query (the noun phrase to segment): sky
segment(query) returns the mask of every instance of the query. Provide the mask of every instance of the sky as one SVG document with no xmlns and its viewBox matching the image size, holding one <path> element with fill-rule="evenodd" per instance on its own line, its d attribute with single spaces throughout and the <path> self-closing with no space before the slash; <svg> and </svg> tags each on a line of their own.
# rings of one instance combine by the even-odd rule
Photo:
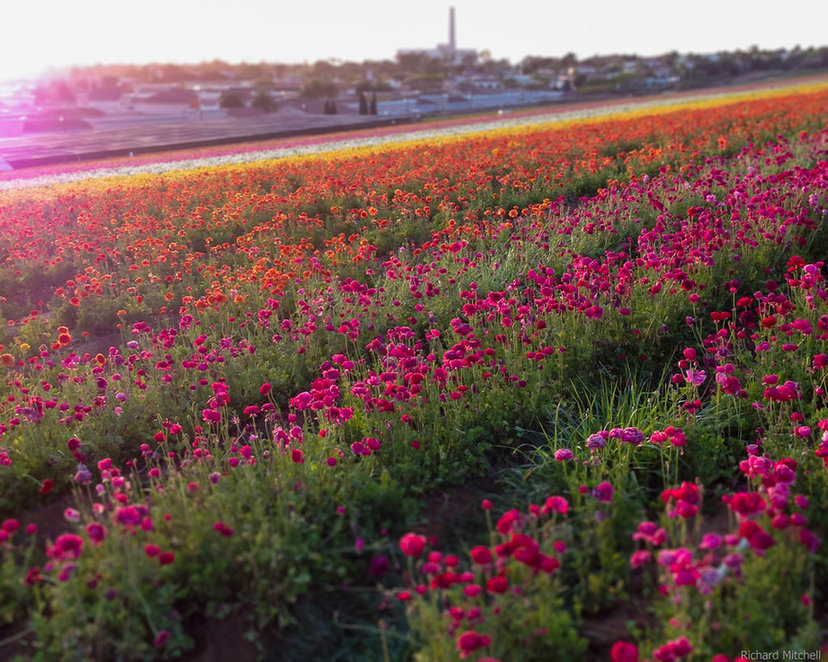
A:
<svg viewBox="0 0 828 662">
<path fill-rule="evenodd" d="M 657 55 L 671 51 L 700 53 L 751 48 L 771 49 L 828 45 L 828 5 L 820 0 L 798 0 L 747 2 L 743 0 L 698 0 L 675 2 L 668 0 L 573 0 L 569 2 L 533 0 L 351 0 L 0 0 L 0 81 L 35 74 L 46 68 L 103 63 L 196 62 L 220 59 L 230 62 L 274 62 L 297 63 L 331 59 L 355 61 L 393 59 L 398 48 L 429 48 L 448 41 L 448 7 L 455 6 L 457 48 L 489 49 L 493 57 L 517 63 L 527 55 L 560 56 L 573 51 L 581 60 L 592 55 L 619 54 Z"/>
</svg>

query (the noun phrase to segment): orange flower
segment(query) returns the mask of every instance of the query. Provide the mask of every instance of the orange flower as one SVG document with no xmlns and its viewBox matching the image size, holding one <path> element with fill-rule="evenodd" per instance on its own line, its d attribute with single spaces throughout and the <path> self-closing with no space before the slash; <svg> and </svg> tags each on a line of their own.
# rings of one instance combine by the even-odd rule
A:
<svg viewBox="0 0 828 662">
<path fill-rule="evenodd" d="M 7 353 L 2 353 L 4 354 L 0 354 L 0 366 L 7 367 L 12 367 L 16 364 L 16 360 L 11 354 Z"/>
</svg>

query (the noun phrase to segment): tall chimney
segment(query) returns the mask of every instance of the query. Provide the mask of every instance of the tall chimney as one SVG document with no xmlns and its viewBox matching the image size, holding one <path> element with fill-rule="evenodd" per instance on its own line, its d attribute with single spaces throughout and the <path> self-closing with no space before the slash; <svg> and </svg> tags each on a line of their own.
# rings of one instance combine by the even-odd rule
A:
<svg viewBox="0 0 828 662">
<path fill-rule="evenodd" d="M 456 50 L 455 21 L 455 8 L 450 6 L 449 15 L 449 43 L 448 43 L 450 51 L 453 52 Z"/>
</svg>

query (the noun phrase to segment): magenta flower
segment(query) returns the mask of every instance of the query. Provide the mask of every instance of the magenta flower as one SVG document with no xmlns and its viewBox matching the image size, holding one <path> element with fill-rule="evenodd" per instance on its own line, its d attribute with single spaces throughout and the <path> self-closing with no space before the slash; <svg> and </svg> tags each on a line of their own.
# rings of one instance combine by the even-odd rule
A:
<svg viewBox="0 0 828 662">
<path fill-rule="evenodd" d="M 555 512 L 563 514 L 567 513 L 569 504 L 565 498 L 560 496 L 552 496 L 547 498 L 543 511 L 544 513 Z"/>
<path fill-rule="evenodd" d="M 221 422 L 221 413 L 213 409 L 203 409 L 202 414 L 203 420 L 208 423 L 217 424 Z"/>
<path fill-rule="evenodd" d="M 94 545 L 101 545 L 106 536 L 107 532 L 105 527 L 98 523 L 90 523 L 85 529 L 90 541 Z"/>
<path fill-rule="evenodd" d="M 722 538 L 720 535 L 713 533 L 709 533 L 704 535 L 700 544 L 699 545 L 699 549 L 713 550 L 718 548 L 723 543 Z"/>
<path fill-rule="evenodd" d="M 401 537 L 399 545 L 402 552 L 407 556 L 414 558 L 419 557 L 424 551 L 426 543 L 426 538 L 422 535 L 411 533 L 407 533 Z"/>
<path fill-rule="evenodd" d="M 620 640 L 622 641 L 616 641 L 611 650 L 611 658 L 612 662 L 639 662 L 639 650 L 635 644 Z"/>
<path fill-rule="evenodd" d="M 589 436 L 586 441 L 586 446 L 593 451 L 603 449 L 606 445 L 606 436 L 599 433 L 596 433 Z"/>
<path fill-rule="evenodd" d="M 652 560 L 652 553 L 647 550 L 640 550 L 633 553 L 630 558 L 630 564 L 632 568 L 636 569 L 642 567 L 648 563 Z"/>
<path fill-rule="evenodd" d="M 593 496 L 602 502 L 607 503 L 611 502 L 614 494 L 614 487 L 608 482 L 604 481 L 594 488 L 593 492 Z"/>
</svg>

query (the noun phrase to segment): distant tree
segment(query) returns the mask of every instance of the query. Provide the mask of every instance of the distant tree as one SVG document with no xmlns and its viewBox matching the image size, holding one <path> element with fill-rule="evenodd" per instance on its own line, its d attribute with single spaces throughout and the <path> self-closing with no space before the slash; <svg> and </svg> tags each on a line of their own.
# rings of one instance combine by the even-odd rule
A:
<svg viewBox="0 0 828 662">
<path fill-rule="evenodd" d="M 578 61 L 577 57 L 574 53 L 570 52 L 565 54 L 561 60 L 561 65 L 564 70 L 568 69 L 577 65 Z"/>
<path fill-rule="evenodd" d="M 331 81 L 315 78 L 310 78 L 304 85 L 300 95 L 310 98 L 318 99 L 328 97 L 334 97 L 338 95 L 338 86 Z"/>
<path fill-rule="evenodd" d="M 401 72 L 410 74 L 423 72 L 426 67 L 426 61 L 430 58 L 424 53 L 415 51 L 415 52 L 397 54 L 397 60 L 399 68 Z"/>
<path fill-rule="evenodd" d="M 410 77 L 405 82 L 412 88 L 428 92 L 437 92 L 442 91 L 445 79 L 444 75 L 434 74 L 423 74 Z"/>
<path fill-rule="evenodd" d="M 519 64 L 522 73 L 527 74 L 532 74 L 541 69 L 552 69 L 556 70 L 560 69 L 561 63 L 561 59 L 550 57 L 530 56 L 526 56 Z"/>
<path fill-rule="evenodd" d="M 328 60 L 319 60 L 313 64 L 313 75 L 320 78 L 328 78 L 336 76 L 337 66 Z"/>
<path fill-rule="evenodd" d="M 362 92 L 386 92 L 392 89 L 391 85 L 384 79 L 372 80 L 364 79 L 359 81 L 354 88 L 357 93 Z"/>
<path fill-rule="evenodd" d="M 243 62 L 236 68 L 235 74 L 237 78 L 243 80 L 254 80 L 263 76 L 263 64 L 255 64 Z"/>
<path fill-rule="evenodd" d="M 161 79 L 165 82 L 183 82 L 189 78 L 189 73 L 184 66 L 173 64 L 166 64 L 161 67 L 160 74 Z"/>
<path fill-rule="evenodd" d="M 369 112 L 372 115 L 378 115 L 377 100 L 377 96 L 375 91 L 371 98 Z"/>
<path fill-rule="evenodd" d="M 335 101 L 328 99 L 330 100 L 326 100 L 324 110 L 324 114 L 329 115 L 336 115 L 338 112 L 337 107 Z"/>
<path fill-rule="evenodd" d="M 244 107 L 244 102 L 238 94 L 231 92 L 225 92 L 221 94 L 219 101 L 220 108 L 239 108 Z"/>
<path fill-rule="evenodd" d="M 269 113 L 277 108 L 277 104 L 271 95 L 267 90 L 259 89 L 251 101 L 251 107 Z"/>
<path fill-rule="evenodd" d="M 54 81 L 45 86 L 39 86 L 34 89 L 34 100 L 36 105 L 43 105 L 49 103 L 74 103 L 76 99 L 75 91 L 64 81 Z"/>
<path fill-rule="evenodd" d="M 359 96 L 359 115 L 367 115 L 369 112 L 368 103 L 366 98 L 364 92 L 360 91 Z"/>
</svg>

